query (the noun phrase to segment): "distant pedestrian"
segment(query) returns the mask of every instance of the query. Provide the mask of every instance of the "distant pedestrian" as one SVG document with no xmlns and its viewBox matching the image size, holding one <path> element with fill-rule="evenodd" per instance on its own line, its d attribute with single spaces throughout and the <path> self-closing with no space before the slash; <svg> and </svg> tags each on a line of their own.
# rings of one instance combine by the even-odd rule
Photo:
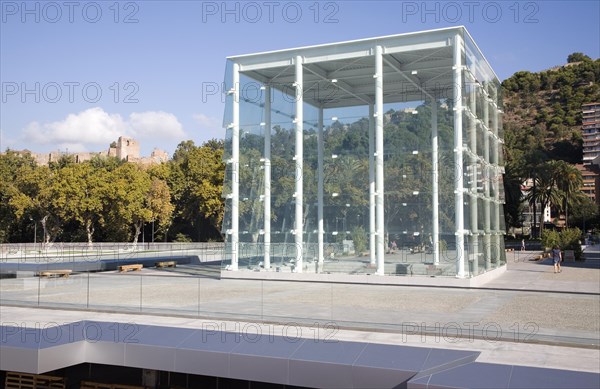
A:
<svg viewBox="0 0 600 389">
<path fill-rule="evenodd" d="M 526 240 L 522 239 L 521 244 L 521 251 L 525 251 L 526 250 L 525 241 Z"/>
<path fill-rule="evenodd" d="M 562 260 L 562 254 L 559 246 L 555 245 L 552 250 L 552 256 L 554 268 L 554 273 L 559 273 L 561 272 L 561 268 L 560 264 Z"/>
</svg>

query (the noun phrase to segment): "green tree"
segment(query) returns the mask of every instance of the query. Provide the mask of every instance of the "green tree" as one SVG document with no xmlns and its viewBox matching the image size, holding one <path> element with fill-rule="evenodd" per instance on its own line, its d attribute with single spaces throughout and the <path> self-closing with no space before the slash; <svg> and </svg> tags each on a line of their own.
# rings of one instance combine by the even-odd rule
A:
<svg viewBox="0 0 600 389">
<path fill-rule="evenodd" d="M 533 179 L 534 183 L 533 187 L 526 196 L 526 199 L 535 206 L 535 204 L 540 204 L 542 213 L 549 206 L 561 204 L 562 196 L 556 184 L 557 177 L 556 172 L 556 161 L 549 161 L 544 163 L 536 173 L 536 175 Z M 544 227 L 544 223 L 542 222 L 539 227 L 539 236 L 542 236 Z"/>
<path fill-rule="evenodd" d="M 569 63 L 580 62 L 588 60 L 588 61 L 592 59 L 588 56 L 580 52 L 576 52 L 571 54 L 567 57 L 567 62 Z"/>
<path fill-rule="evenodd" d="M 581 195 L 575 197 L 571 209 L 570 217 L 571 225 L 575 225 L 581 228 L 581 230 L 585 232 L 589 229 L 591 229 L 598 225 L 599 210 L 597 204 L 592 199 L 582 193 Z"/>
<path fill-rule="evenodd" d="M 133 234 L 132 243 L 136 245 L 144 223 L 150 222 L 153 216 L 152 211 L 149 205 L 149 193 L 152 182 L 148 173 L 139 165 L 130 163 L 126 163 L 111 172 L 111 184 L 108 197 L 111 205 L 109 212 L 111 223 L 115 223 L 117 230 L 126 231 L 133 227 Z"/>
<path fill-rule="evenodd" d="M 29 153 L 25 154 L 20 154 L 9 149 L 4 153 L 0 154 L 0 242 L 8 242 L 12 231 L 14 230 L 16 218 L 14 204 L 11 204 L 11 200 L 20 192 L 15 185 L 16 178 L 18 177 L 18 172 L 21 167 L 28 167 L 31 169 L 35 168 L 35 162 Z"/>
<path fill-rule="evenodd" d="M 149 207 L 151 211 L 151 222 L 158 222 L 159 230 L 165 234 L 171 224 L 174 207 L 171 201 L 170 190 L 165 180 L 156 177 L 152 179 L 147 198 Z"/>
<path fill-rule="evenodd" d="M 84 228 L 88 244 L 92 245 L 94 233 L 97 227 L 104 225 L 104 211 L 108 205 L 109 185 L 109 176 L 107 170 L 103 168 L 94 168 L 93 163 L 79 163 L 65 166 L 57 171 L 53 187 L 52 201 L 59 217 L 65 222 L 74 221 L 80 224 Z"/>
<path fill-rule="evenodd" d="M 61 230 L 61 226 L 62 222 L 56 211 L 56 207 L 53 201 L 55 194 L 54 190 L 56 183 L 56 175 L 47 166 L 34 167 L 24 166 L 17 170 L 17 177 L 15 181 L 18 192 L 11 202 L 14 206 L 16 219 L 19 220 L 25 216 L 35 222 L 39 221 L 42 227 L 43 237 L 43 243 L 47 244 L 54 240 Z"/>
<path fill-rule="evenodd" d="M 223 161 L 223 149 L 219 141 L 210 141 L 200 147 L 195 146 L 193 141 L 185 141 L 178 146 L 170 165 L 170 171 L 168 180 L 175 207 L 174 214 L 177 225 L 173 232 L 175 234 L 186 230 L 195 235 L 197 240 L 219 237 L 224 210 L 224 202 L 222 197 L 223 189 L 223 181 L 225 173 L 225 165 Z"/>
<path fill-rule="evenodd" d="M 582 195 L 580 188 L 583 184 L 583 180 L 580 172 L 574 165 L 561 161 L 556 161 L 554 166 L 556 178 L 556 185 L 562 198 L 561 204 L 561 208 L 565 213 L 565 217 L 566 227 L 569 228 L 569 205 L 574 203 L 578 195 Z"/>
</svg>

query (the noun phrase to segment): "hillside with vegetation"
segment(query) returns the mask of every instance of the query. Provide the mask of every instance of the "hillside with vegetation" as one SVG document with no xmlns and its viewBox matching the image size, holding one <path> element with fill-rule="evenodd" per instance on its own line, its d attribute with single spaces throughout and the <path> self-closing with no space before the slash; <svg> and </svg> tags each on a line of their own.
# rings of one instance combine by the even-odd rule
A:
<svg viewBox="0 0 600 389">
<path fill-rule="evenodd" d="M 536 73 L 525 71 L 519 71 L 502 83 L 503 89 L 506 173 L 505 184 L 507 200 L 505 211 L 507 226 L 519 226 L 521 222 L 521 196 L 520 185 L 528 178 L 533 179 L 534 188 L 530 194 L 528 200 L 551 205 L 563 212 L 570 204 L 573 212 L 573 222 L 577 223 L 577 216 L 588 217 L 596 215 L 597 211 L 575 188 L 582 178 L 574 170 L 573 164 L 582 162 L 582 104 L 600 101 L 600 59 L 593 60 L 582 53 L 573 53 L 567 59 L 567 64 Z M 565 182 L 562 187 L 557 183 L 566 175 L 564 170 L 570 168 L 571 182 Z M 569 191 L 568 186 L 573 187 L 571 199 L 567 200 Z"/>
</svg>

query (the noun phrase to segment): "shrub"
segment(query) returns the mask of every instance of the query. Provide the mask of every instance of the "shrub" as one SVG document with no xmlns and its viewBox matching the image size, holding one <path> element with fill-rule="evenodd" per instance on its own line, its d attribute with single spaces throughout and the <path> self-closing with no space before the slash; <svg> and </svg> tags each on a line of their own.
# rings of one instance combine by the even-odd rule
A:
<svg viewBox="0 0 600 389">
<path fill-rule="evenodd" d="M 541 239 L 542 247 L 547 248 L 551 248 L 555 246 L 556 245 L 561 245 L 561 249 L 562 247 L 560 234 L 556 231 L 552 230 L 544 230 Z"/>
<path fill-rule="evenodd" d="M 560 245 L 562 250 L 574 250 L 575 260 L 581 260 L 582 256 L 581 239 L 581 231 L 577 228 L 567 228 L 560 232 Z"/>
<path fill-rule="evenodd" d="M 559 232 L 551 230 L 546 230 L 543 232 L 541 240 L 543 247 L 551 248 L 556 245 L 560 246 L 561 250 L 574 250 L 575 260 L 581 260 L 582 256 L 581 240 L 581 231 L 577 228 L 567 228 Z"/>
<path fill-rule="evenodd" d="M 355 253 L 359 254 L 366 251 L 367 245 L 367 235 L 365 230 L 362 226 L 358 226 L 353 229 L 352 234 L 352 238 L 354 246 Z"/>
<path fill-rule="evenodd" d="M 177 233 L 177 234 L 174 240 L 173 240 L 174 242 L 187 243 L 192 242 L 192 239 L 187 235 L 183 233 Z"/>
</svg>

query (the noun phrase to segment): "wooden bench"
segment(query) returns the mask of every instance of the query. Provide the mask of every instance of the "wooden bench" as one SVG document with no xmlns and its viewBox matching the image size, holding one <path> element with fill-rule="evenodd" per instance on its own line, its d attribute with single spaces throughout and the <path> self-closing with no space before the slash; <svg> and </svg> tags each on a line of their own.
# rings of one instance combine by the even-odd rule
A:
<svg viewBox="0 0 600 389">
<path fill-rule="evenodd" d="M 68 269 L 64 270 L 53 270 L 41 271 L 39 274 L 40 277 L 47 277 L 51 278 L 60 277 L 68 278 L 72 272 L 72 270 Z"/>
<path fill-rule="evenodd" d="M 119 273 L 120 272 L 139 271 L 143 268 L 143 265 L 141 264 L 131 264 L 129 265 L 122 265 L 118 266 Z"/>
<path fill-rule="evenodd" d="M 175 261 L 161 261 L 155 263 L 156 268 L 173 267 L 173 268 L 176 267 L 177 262 Z"/>
<path fill-rule="evenodd" d="M 425 253 L 425 248 L 422 246 L 416 246 L 412 248 L 411 247 L 410 251 L 412 254 Z"/>
<path fill-rule="evenodd" d="M 64 378 L 51 376 L 43 375 L 39 375 L 11 372 L 7 372 L 5 380 L 5 388 L 10 389 L 40 388 L 63 389 L 66 387 Z"/>
</svg>

